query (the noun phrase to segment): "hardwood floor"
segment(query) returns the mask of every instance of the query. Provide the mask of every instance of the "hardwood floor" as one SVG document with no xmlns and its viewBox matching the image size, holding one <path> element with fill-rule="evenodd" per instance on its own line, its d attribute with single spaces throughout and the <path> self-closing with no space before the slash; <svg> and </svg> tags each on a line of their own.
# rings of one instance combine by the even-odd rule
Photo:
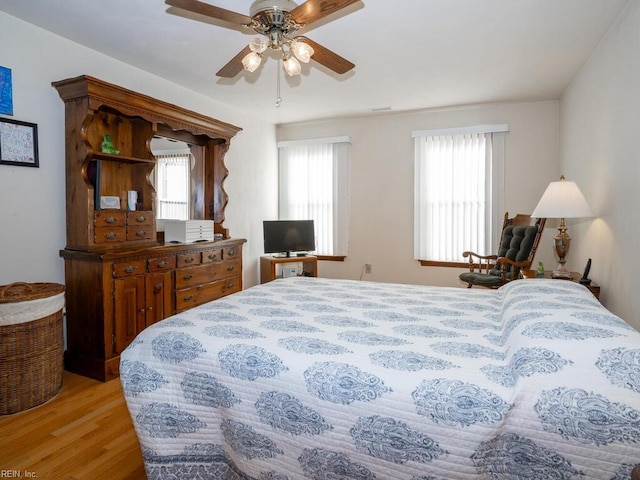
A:
<svg viewBox="0 0 640 480">
<path fill-rule="evenodd" d="M 43 480 L 146 480 L 141 452 L 118 379 L 104 383 L 64 371 L 62 391 L 53 399 L 41 406 L 16 414 L 0 417 L 0 477 L 36 478 Z"/>
</svg>

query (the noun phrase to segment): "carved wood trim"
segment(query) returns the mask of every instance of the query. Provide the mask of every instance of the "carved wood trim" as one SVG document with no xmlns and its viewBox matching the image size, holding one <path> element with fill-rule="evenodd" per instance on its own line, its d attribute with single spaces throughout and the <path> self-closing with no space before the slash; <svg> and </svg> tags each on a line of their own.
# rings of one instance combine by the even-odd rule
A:
<svg viewBox="0 0 640 480">
<path fill-rule="evenodd" d="M 228 141 L 239 132 L 241 128 L 154 98 L 117 86 L 87 75 L 81 76 L 51 83 L 58 91 L 61 98 L 66 102 L 86 97 L 89 101 L 88 108 L 96 111 L 102 106 L 107 106 L 113 108 L 126 115 L 139 116 L 152 123 L 163 123 L 175 130 L 185 130 L 195 135 L 206 135 L 212 138 L 223 138 Z"/>
</svg>

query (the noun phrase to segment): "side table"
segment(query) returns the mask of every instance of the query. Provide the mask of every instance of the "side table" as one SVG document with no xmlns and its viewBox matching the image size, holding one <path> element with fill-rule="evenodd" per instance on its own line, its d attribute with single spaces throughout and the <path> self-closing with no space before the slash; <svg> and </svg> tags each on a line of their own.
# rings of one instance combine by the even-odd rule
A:
<svg viewBox="0 0 640 480">
<path fill-rule="evenodd" d="M 532 279 L 541 278 L 552 279 L 552 271 L 544 271 L 544 277 L 537 277 L 537 270 L 521 270 L 520 273 L 521 278 L 526 279 Z M 600 286 L 592 281 L 589 285 L 585 285 L 597 299 L 599 299 L 600 293 Z M 581 274 L 577 272 L 571 272 L 572 278 L 570 279 L 555 279 L 561 281 L 565 281 L 569 280 L 578 283 L 581 277 Z"/>
<path fill-rule="evenodd" d="M 306 255 L 304 256 L 285 257 L 263 256 L 260 257 L 260 275 L 262 284 L 272 281 L 276 279 L 276 265 L 281 265 L 302 263 L 303 269 L 302 275 L 305 276 L 317 277 L 317 256 Z"/>
</svg>

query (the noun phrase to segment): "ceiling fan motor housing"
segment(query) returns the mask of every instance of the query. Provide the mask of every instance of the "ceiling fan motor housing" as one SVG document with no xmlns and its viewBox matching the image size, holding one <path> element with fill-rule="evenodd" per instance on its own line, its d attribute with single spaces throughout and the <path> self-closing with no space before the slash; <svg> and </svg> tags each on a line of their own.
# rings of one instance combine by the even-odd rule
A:
<svg viewBox="0 0 640 480">
<path fill-rule="evenodd" d="M 250 13 L 252 20 L 250 27 L 254 29 L 257 33 L 267 36 L 270 41 L 270 47 L 278 51 L 286 41 L 290 40 L 288 36 L 296 32 L 300 26 L 290 18 L 290 12 L 297 6 L 292 0 L 255 0 L 251 6 Z"/>
<path fill-rule="evenodd" d="M 257 14 L 261 14 L 264 12 L 273 15 L 283 15 L 292 11 L 298 5 L 291 0 L 255 0 L 250 7 L 250 15 L 253 19 Z"/>
</svg>

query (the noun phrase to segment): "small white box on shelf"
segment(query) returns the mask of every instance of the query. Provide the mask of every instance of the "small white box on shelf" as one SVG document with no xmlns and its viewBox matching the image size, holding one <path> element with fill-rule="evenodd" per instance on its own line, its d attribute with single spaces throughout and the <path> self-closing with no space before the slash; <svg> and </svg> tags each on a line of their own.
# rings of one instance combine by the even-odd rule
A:
<svg viewBox="0 0 640 480">
<path fill-rule="evenodd" d="M 201 241 L 214 241 L 214 222 L 211 220 L 164 220 L 165 243 L 191 243 Z"/>
<path fill-rule="evenodd" d="M 283 278 L 286 278 L 293 277 L 297 276 L 298 268 L 297 266 L 283 265 L 282 270 L 282 274 Z"/>
</svg>

